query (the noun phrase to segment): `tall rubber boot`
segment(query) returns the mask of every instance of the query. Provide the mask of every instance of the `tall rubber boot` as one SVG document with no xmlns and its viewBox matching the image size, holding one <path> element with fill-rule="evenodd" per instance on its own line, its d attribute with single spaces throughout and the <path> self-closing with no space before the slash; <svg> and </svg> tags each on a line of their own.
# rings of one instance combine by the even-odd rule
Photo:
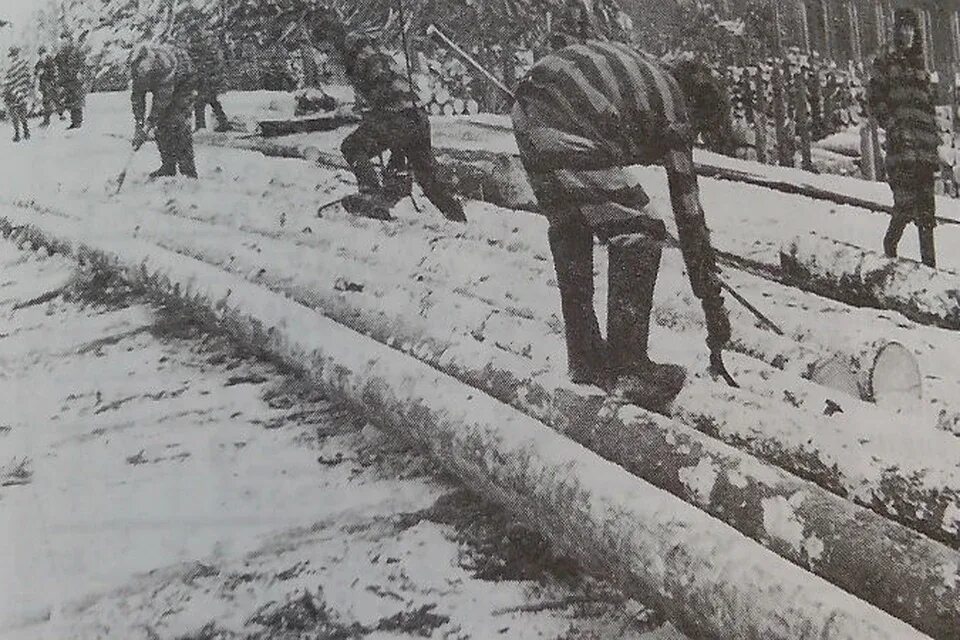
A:
<svg viewBox="0 0 960 640">
<path fill-rule="evenodd" d="M 158 150 L 161 157 L 161 166 L 156 170 L 148 174 L 151 180 L 163 177 L 175 176 L 177 169 L 177 158 L 174 149 L 171 148 L 171 133 L 167 127 L 158 127 L 155 133 L 155 139 Z"/>
<path fill-rule="evenodd" d="M 653 363 L 648 356 L 648 342 L 654 292 L 662 251 L 660 243 L 644 235 L 630 234 L 613 237 L 609 242 L 608 328 L 607 337 L 612 376 L 616 379 L 612 394 L 620 400 L 657 411 L 667 407 L 681 390 L 686 377 L 686 371 L 678 365 Z"/>
<path fill-rule="evenodd" d="M 894 216 L 891 220 L 883 240 L 884 254 L 889 258 L 893 258 L 897 257 L 897 248 L 907 225 L 907 219 L 899 216 Z"/>
<path fill-rule="evenodd" d="M 935 251 L 934 230 L 932 226 L 918 226 L 919 244 L 922 264 L 932 268 L 936 268 L 936 258 Z"/>
<path fill-rule="evenodd" d="M 206 104 L 196 104 L 194 108 L 194 129 L 198 131 L 206 128 Z"/>
<path fill-rule="evenodd" d="M 568 373 L 570 380 L 578 384 L 591 384 L 606 388 L 608 383 L 604 343 L 594 309 L 593 250 L 593 235 L 589 229 L 579 223 L 549 227 L 548 236 L 561 298 L 561 308 L 565 327 Z"/>
<path fill-rule="evenodd" d="M 231 129 L 229 120 L 218 98 L 213 98 L 210 102 L 217 124 L 214 130 L 216 132 L 227 132 Z"/>
</svg>

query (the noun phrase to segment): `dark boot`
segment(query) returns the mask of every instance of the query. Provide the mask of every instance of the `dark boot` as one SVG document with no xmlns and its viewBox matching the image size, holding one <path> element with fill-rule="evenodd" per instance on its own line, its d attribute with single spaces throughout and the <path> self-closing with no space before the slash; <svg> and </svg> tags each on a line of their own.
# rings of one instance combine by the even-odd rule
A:
<svg viewBox="0 0 960 640">
<path fill-rule="evenodd" d="M 897 248 L 907 225 L 906 218 L 896 216 L 891 219 L 886 233 L 883 240 L 884 254 L 889 258 L 893 258 L 897 257 Z"/>
<path fill-rule="evenodd" d="M 151 172 L 148 176 L 151 180 L 156 179 L 162 177 L 170 177 L 176 175 L 176 170 L 174 166 L 167 164 L 162 164 L 160 168 Z"/>
<path fill-rule="evenodd" d="M 219 100 L 216 98 L 210 102 L 217 124 L 214 130 L 216 132 L 227 132 L 231 130 L 229 120 Z"/>
<path fill-rule="evenodd" d="M 81 109 L 71 109 L 70 114 L 71 124 L 66 128 L 71 129 L 77 129 L 81 128 L 83 121 L 83 113 Z"/>
<path fill-rule="evenodd" d="M 168 127 L 164 126 L 157 126 L 155 133 L 155 140 L 161 159 L 161 167 L 149 174 L 150 180 L 162 177 L 176 176 L 177 158 L 172 143 L 171 133 Z"/>
<path fill-rule="evenodd" d="M 390 210 L 390 203 L 378 194 L 369 192 L 364 193 L 348 195 L 341 200 L 341 204 L 347 212 L 355 216 L 364 217 L 380 220 L 389 220 L 393 219 Z"/>
<path fill-rule="evenodd" d="M 682 389 L 686 374 L 684 369 L 678 365 L 653 363 L 648 356 L 648 342 L 654 290 L 658 273 L 662 249 L 659 242 L 640 234 L 632 234 L 613 237 L 609 243 L 608 342 L 611 372 L 616 381 L 613 394 L 624 401 L 654 410 L 660 410 L 666 407 Z"/>
<path fill-rule="evenodd" d="M 921 258 L 922 263 L 927 266 L 932 268 L 936 267 L 935 245 L 934 238 L 934 229 L 929 226 L 918 226 L 919 242 Z"/>
<path fill-rule="evenodd" d="M 28 123 L 26 119 L 25 118 L 22 122 L 23 129 L 24 133 L 24 139 L 29 141 L 31 137 Z"/>
<path fill-rule="evenodd" d="M 593 250 L 593 234 L 584 224 L 564 224 L 550 227 L 548 234 L 561 300 L 561 308 L 564 322 L 567 353 L 568 376 L 574 383 L 596 385 L 606 389 L 608 378 L 605 363 L 605 348 L 594 309 Z"/>
</svg>

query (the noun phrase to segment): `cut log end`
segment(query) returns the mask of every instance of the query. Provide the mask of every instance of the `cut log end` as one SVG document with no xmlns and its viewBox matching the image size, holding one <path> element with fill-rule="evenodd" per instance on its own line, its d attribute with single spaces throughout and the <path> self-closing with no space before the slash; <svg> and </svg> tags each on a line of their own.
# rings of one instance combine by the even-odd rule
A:
<svg viewBox="0 0 960 640">
<path fill-rule="evenodd" d="M 839 354 L 817 363 L 811 369 L 810 380 L 816 384 L 840 391 L 848 395 L 881 404 L 901 404 L 906 401 L 920 399 L 922 395 L 922 378 L 917 357 L 901 344 L 893 341 L 884 344 L 877 349 L 872 361 L 863 365 L 861 359 Z"/>
<path fill-rule="evenodd" d="M 871 369 L 869 391 L 875 402 L 882 404 L 909 399 L 920 399 L 922 395 L 922 378 L 917 358 L 908 349 L 898 342 L 890 342 L 882 347 L 878 352 Z"/>
</svg>

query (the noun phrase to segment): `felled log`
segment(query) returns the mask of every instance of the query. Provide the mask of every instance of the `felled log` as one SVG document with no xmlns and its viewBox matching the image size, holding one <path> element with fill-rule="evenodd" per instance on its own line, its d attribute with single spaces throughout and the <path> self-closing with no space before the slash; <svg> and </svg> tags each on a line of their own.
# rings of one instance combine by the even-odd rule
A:
<svg viewBox="0 0 960 640">
<path fill-rule="evenodd" d="M 960 619 L 950 607 L 942 611 L 943 568 L 953 552 L 879 516 L 724 445 L 677 422 L 641 411 L 599 419 L 602 397 L 566 382 L 558 365 L 545 366 L 543 353 L 562 353 L 561 339 L 532 320 L 495 312 L 473 301 L 458 301 L 435 295 L 434 287 L 407 285 L 384 270 L 372 272 L 370 264 L 359 265 L 342 249 L 292 256 L 290 265 L 276 264 L 277 250 L 290 247 L 264 238 L 257 248 L 244 247 L 241 239 L 231 240 L 227 229 L 203 233 L 201 224 L 166 221 L 156 228 L 165 233 L 158 241 L 172 249 L 200 258 L 266 285 L 322 312 L 359 332 L 409 354 L 559 429 L 596 451 L 763 542 L 791 560 L 927 630 L 955 626 Z M 732 419 L 768 447 L 761 423 L 772 416 L 778 425 L 784 411 L 752 402 L 740 418 Z M 734 411 L 746 396 L 705 401 L 703 405 L 728 404 Z M 512 338 L 527 345 L 480 347 L 483 343 Z M 703 395 L 725 394 L 722 388 L 707 383 L 696 386 Z M 889 562 L 890 556 L 910 559 L 902 565 Z M 350 239 L 350 234 L 333 233 L 334 237 Z M 884 559 L 874 567 L 870 558 Z M 635 444 L 623 447 L 624 437 Z M 759 415 L 755 431 L 751 420 Z M 336 286 L 345 281 L 354 286 Z"/>
<path fill-rule="evenodd" d="M 917 322 L 955 330 L 960 328 L 960 274 L 930 268 L 912 260 L 887 258 L 883 254 L 811 233 L 796 238 L 781 250 L 781 266 L 784 278 L 795 286 L 847 304 L 894 310 Z"/>
<path fill-rule="evenodd" d="M 100 261 L 152 292 L 178 301 L 197 316 L 226 331 L 251 348 L 272 354 L 310 377 L 325 392 L 359 408 L 378 423 L 426 448 L 441 464 L 469 486 L 536 529 L 587 568 L 618 584 L 627 593 L 654 603 L 691 636 L 753 639 L 818 637 L 830 640 L 864 637 L 901 640 L 924 637 L 920 632 L 792 565 L 692 507 L 594 455 L 535 420 L 508 407 L 438 371 L 360 335 L 308 309 L 217 269 L 132 239 L 109 240 L 80 222 L 30 218 L 37 235 L 68 237 L 72 254 L 97 254 Z M 18 216 L 8 211 L 7 223 Z"/>
<path fill-rule="evenodd" d="M 340 110 L 335 112 L 318 115 L 303 116 L 286 119 L 262 120 L 258 122 L 258 129 L 263 137 L 273 137 L 301 133 L 324 131 L 331 131 L 360 121 L 359 116 L 347 111 Z"/>
</svg>

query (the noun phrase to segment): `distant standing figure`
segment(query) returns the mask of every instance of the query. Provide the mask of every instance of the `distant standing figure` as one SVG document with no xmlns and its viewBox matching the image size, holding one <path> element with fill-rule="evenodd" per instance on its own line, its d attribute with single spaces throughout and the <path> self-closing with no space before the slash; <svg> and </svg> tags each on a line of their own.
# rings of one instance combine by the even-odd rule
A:
<svg viewBox="0 0 960 640">
<path fill-rule="evenodd" d="M 191 7 L 184 10 L 180 16 L 181 28 L 180 42 L 190 56 L 196 72 L 197 97 L 194 107 L 195 129 L 206 129 L 206 109 L 208 105 L 212 108 L 217 124 L 214 130 L 218 132 L 229 131 L 229 121 L 218 96 L 222 90 L 224 69 L 224 61 L 219 41 L 211 31 L 210 24 L 202 12 Z"/>
<path fill-rule="evenodd" d="M 868 89 L 868 106 L 886 132 L 886 170 L 894 201 L 893 216 L 883 241 L 885 255 L 896 258 L 898 244 L 907 225 L 911 222 L 917 224 L 922 263 L 931 267 L 936 265 L 934 237 L 935 215 L 935 175 L 939 165 L 938 147 L 940 143 L 939 128 L 936 120 L 934 88 L 931 77 L 923 62 L 922 44 L 916 36 L 919 22 L 916 12 L 910 9 L 898 9 L 895 13 L 894 46 L 876 59 Z"/>
<path fill-rule="evenodd" d="M 131 59 L 131 72 L 132 84 L 131 103 L 135 122 L 134 147 L 139 148 L 146 141 L 148 129 L 155 130 L 155 138 L 162 162 L 161 167 L 150 174 L 151 179 L 163 176 L 174 176 L 179 168 L 181 174 L 193 178 L 197 177 L 192 136 L 189 121 L 195 98 L 195 73 L 189 54 L 182 48 L 172 45 L 148 43 L 139 46 Z M 150 113 L 145 119 L 147 92 L 152 94 Z"/>
<path fill-rule="evenodd" d="M 11 46 L 8 51 L 9 56 L 7 72 L 4 84 L 4 99 L 15 133 L 12 141 L 17 142 L 21 141 L 21 127 L 23 131 L 23 139 L 30 140 L 30 134 L 27 119 L 27 100 L 32 86 L 29 67 L 25 59 L 20 56 L 20 48 L 16 46 Z"/>
<path fill-rule="evenodd" d="M 56 64 L 54 57 L 48 53 L 45 46 L 39 46 L 38 51 L 38 61 L 35 66 L 35 73 L 42 100 L 43 114 L 43 120 L 40 125 L 46 128 L 50 123 L 51 115 L 59 109 L 59 95 L 57 83 Z"/>
<path fill-rule="evenodd" d="M 85 86 L 86 62 L 84 53 L 80 45 L 75 42 L 70 32 L 66 31 L 61 34 L 60 46 L 56 56 L 56 67 L 62 107 L 69 111 L 71 122 L 68 129 L 76 129 L 82 126 L 86 90 Z"/>
</svg>

